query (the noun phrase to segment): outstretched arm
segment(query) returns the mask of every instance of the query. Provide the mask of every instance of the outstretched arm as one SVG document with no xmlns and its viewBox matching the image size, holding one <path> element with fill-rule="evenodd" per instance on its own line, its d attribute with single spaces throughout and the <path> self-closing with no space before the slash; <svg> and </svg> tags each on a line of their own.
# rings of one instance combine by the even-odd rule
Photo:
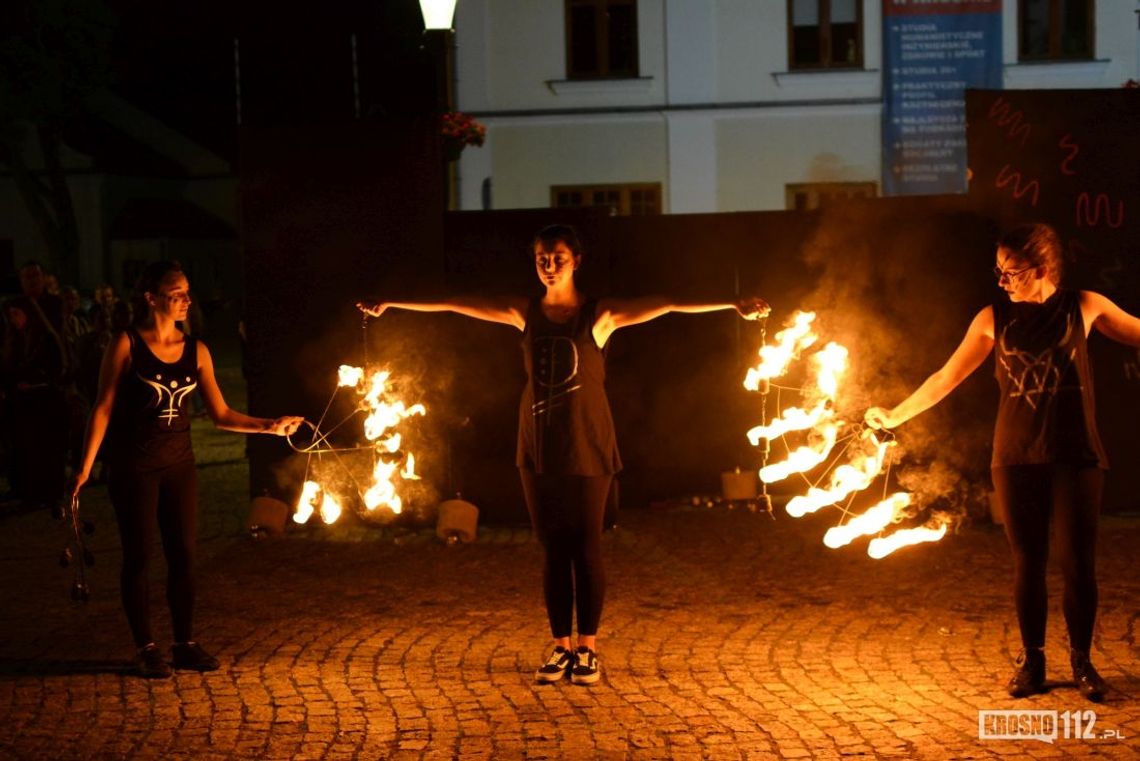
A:
<svg viewBox="0 0 1140 761">
<path fill-rule="evenodd" d="M 677 304 L 661 295 L 629 299 L 603 299 L 599 301 L 593 332 L 596 344 L 603 347 L 611 334 L 618 329 L 647 322 L 672 312 L 693 314 L 734 309 L 747 319 L 758 319 L 770 313 L 770 306 L 761 298 L 746 298 L 734 303 Z"/>
<path fill-rule="evenodd" d="M 1080 295 L 1081 307 L 1086 324 L 1094 327 L 1108 338 L 1129 346 L 1140 348 L 1140 319 L 1126 312 L 1105 296 L 1091 291 L 1082 291 Z"/>
<path fill-rule="evenodd" d="M 289 416 L 275 419 L 251 417 L 228 407 L 217 383 L 211 356 L 209 350 L 200 340 L 197 344 L 197 354 L 199 378 L 199 388 L 208 413 L 215 426 L 219 429 L 242 433 L 263 433 L 283 436 L 292 435 L 303 421 L 303 417 Z"/>
<path fill-rule="evenodd" d="M 962 341 L 943 367 L 930 376 L 909 396 L 890 411 L 879 407 L 871 407 L 865 414 L 866 423 L 875 428 L 894 428 L 937 404 L 973 372 L 991 352 L 994 342 L 994 323 L 992 307 L 986 307 L 975 317 Z"/>
<path fill-rule="evenodd" d="M 525 330 L 527 299 L 520 297 L 505 297 L 457 296 L 449 299 L 435 302 L 359 302 L 355 305 L 367 315 L 375 317 L 380 315 L 389 308 L 394 308 L 422 312 L 452 312 L 477 319 L 514 326 L 520 330 Z"/>
</svg>

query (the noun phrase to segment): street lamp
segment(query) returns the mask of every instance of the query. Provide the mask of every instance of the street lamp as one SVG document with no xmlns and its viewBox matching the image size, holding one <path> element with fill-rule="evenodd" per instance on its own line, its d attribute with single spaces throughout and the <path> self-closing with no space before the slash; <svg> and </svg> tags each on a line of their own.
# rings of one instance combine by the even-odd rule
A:
<svg viewBox="0 0 1140 761">
<path fill-rule="evenodd" d="M 421 11 L 423 16 L 426 30 L 450 30 L 457 0 L 420 0 Z"/>
<path fill-rule="evenodd" d="M 437 118 L 453 109 L 453 38 L 452 21 L 457 0 L 419 0 L 425 26 L 424 46 L 431 56 L 435 71 L 436 89 L 436 103 L 435 110 Z M 456 207 L 456 169 L 454 161 L 445 161 L 443 168 L 444 209 L 449 210 Z M 437 121 L 436 129 L 441 128 Z"/>
</svg>

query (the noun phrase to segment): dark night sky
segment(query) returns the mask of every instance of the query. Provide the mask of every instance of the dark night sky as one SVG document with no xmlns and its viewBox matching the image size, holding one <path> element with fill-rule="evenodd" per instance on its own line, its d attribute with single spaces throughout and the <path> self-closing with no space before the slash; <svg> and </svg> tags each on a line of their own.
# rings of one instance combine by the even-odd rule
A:
<svg viewBox="0 0 1140 761">
<path fill-rule="evenodd" d="M 354 119 L 350 34 L 356 33 L 361 94 L 361 112 L 364 117 L 430 111 L 434 102 L 432 61 L 422 48 L 422 21 L 417 0 L 342 0 L 293 6 L 262 0 L 229 3 L 216 0 L 161 2 L 134 0 L 106 0 L 118 20 L 113 51 L 116 90 L 140 107 L 226 157 L 235 157 L 237 141 L 234 77 L 234 38 L 240 39 L 243 125 L 262 126 L 342 121 Z"/>
</svg>

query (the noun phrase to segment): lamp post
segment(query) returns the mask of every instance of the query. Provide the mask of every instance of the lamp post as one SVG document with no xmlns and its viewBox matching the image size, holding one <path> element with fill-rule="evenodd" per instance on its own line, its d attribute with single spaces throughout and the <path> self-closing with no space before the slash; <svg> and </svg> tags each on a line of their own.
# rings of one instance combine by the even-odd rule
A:
<svg viewBox="0 0 1140 761">
<path fill-rule="evenodd" d="M 453 109 L 452 84 L 451 80 L 453 36 L 452 23 L 457 0 L 419 0 L 425 26 L 424 35 L 424 46 L 432 57 L 436 77 L 436 112 L 441 114 Z"/>
<path fill-rule="evenodd" d="M 451 30 L 453 16 L 457 0 L 420 0 L 420 5 L 425 25 L 425 30 Z"/>
<path fill-rule="evenodd" d="M 424 37 L 424 45 L 432 59 L 436 83 L 435 114 L 438 121 L 443 114 L 454 110 L 453 87 L 453 36 L 452 23 L 457 0 L 419 0 L 425 26 Z M 456 169 L 453 162 L 448 161 L 444 168 L 445 209 L 451 209 L 456 207 L 455 178 Z"/>
</svg>

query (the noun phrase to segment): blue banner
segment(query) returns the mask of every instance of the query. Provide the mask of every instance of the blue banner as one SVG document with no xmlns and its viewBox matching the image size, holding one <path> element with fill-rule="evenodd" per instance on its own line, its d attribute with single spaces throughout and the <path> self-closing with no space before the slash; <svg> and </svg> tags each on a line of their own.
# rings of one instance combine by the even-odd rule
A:
<svg viewBox="0 0 1140 761">
<path fill-rule="evenodd" d="M 1001 0 L 883 0 L 883 37 L 884 42 L 883 195 L 904 195 L 962 193 L 967 189 L 965 88 L 1002 89 Z"/>
</svg>

